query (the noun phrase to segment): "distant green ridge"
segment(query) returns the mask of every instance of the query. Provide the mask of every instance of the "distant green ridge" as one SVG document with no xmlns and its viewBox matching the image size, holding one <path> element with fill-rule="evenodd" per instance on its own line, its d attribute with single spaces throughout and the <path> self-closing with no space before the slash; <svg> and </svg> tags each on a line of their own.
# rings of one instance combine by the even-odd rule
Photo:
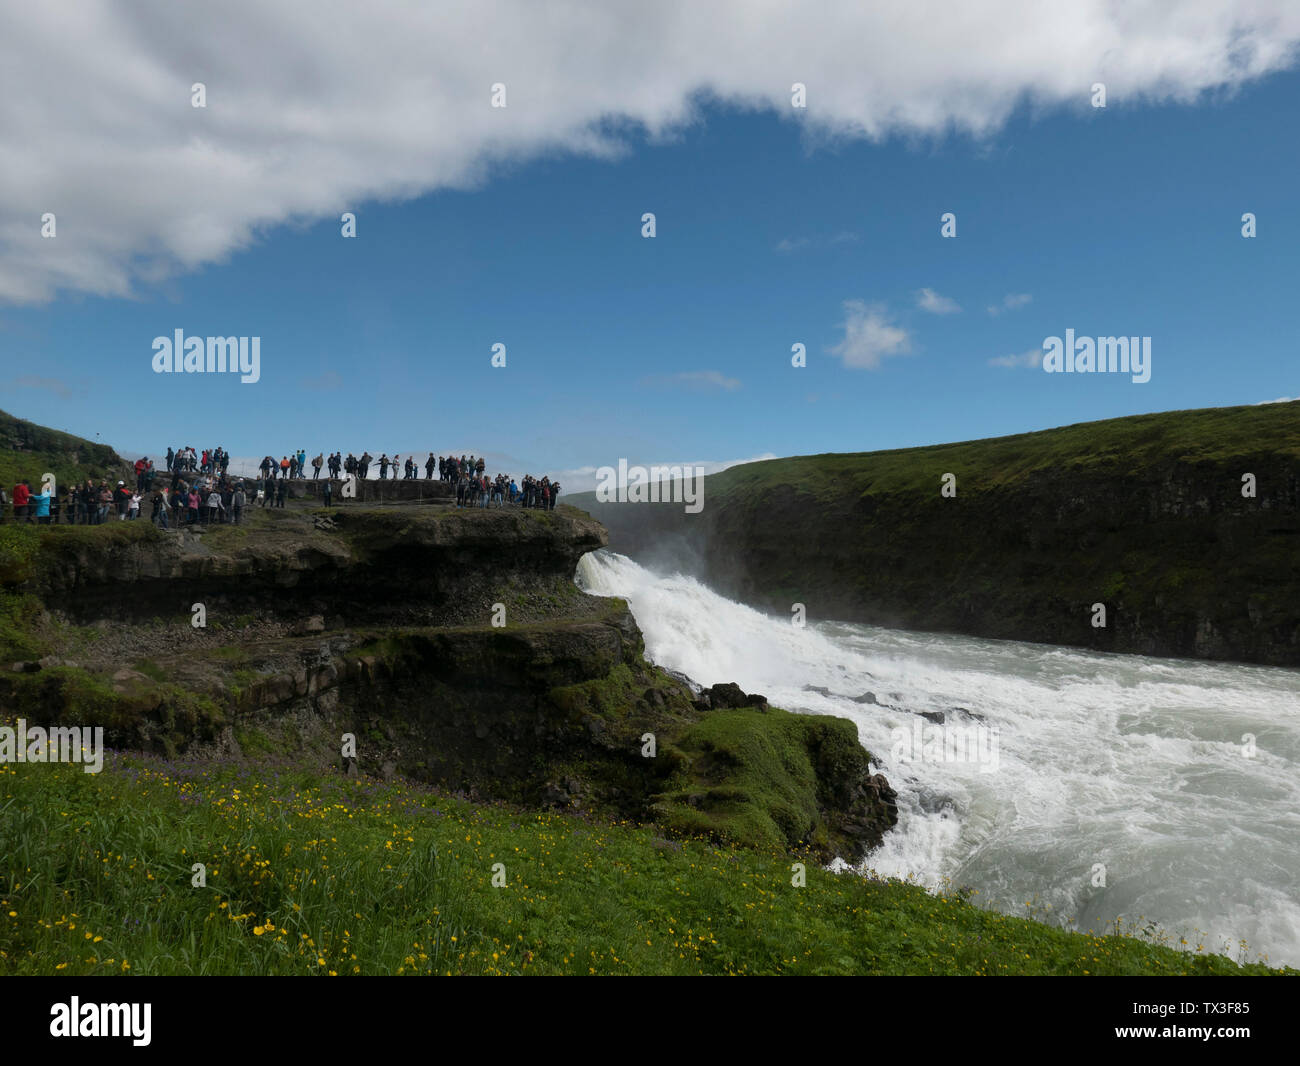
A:
<svg viewBox="0 0 1300 1066">
<path fill-rule="evenodd" d="M 59 485 L 89 477 L 119 479 L 130 465 L 108 445 L 95 443 L 73 435 L 24 420 L 0 410 L 0 482 L 9 492 L 20 479 L 25 478 L 36 487 L 45 473 L 53 473 Z"/>
<path fill-rule="evenodd" d="M 1131 416 L 998 438 L 866 453 L 802 456 L 744 464 L 704 478 L 703 511 L 687 515 L 681 503 L 598 503 L 593 492 L 567 496 L 565 502 L 587 510 L 611 531 L 610 548 L 652 563 L 660 553 L 674 566 L 686 565 L 724 594 L 788 614 L 794 602 L 805 603 L 808 616 L 1130 652 L 1300 665 L 1300 401 Z M 1103 629 L 1091 625 L 1091 605 L 1105 603 L 1109 617 Z M 956 495 L 940 495 L 946 474 L 955 477 Z M 1254 496 L 1242 492 L 1253 475 Z"/>
</svg>

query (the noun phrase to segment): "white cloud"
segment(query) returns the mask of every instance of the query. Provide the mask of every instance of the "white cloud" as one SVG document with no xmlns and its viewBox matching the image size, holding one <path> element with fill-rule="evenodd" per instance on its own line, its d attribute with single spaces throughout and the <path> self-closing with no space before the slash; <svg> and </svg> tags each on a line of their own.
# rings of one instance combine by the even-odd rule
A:
<svg viewBox="0 0 1300 1066">
<path fill-rule="evenodd" d="M 829 237 L 819 238 L 802 237 L 792 238 L 784 238 L 775 246 L 778 252 L 786 254 L 812 247 L 831 247 L 848 243 L 857 243 L 860 239 L 856 232 L 846 230 L 837 232 Z"/>
<path fill-rule="evenodd" d="M 910 339 L 906 330 L 891 323 L 886 308 L 877 304 L 868 304 L 858 300 L 847 300 L 843 304 L 846 314 L 843 341 L 830 349 L 831 353 L 839 356 L 848 368 L 877 369 L 884 358 L 905 353 L 910 349 Z"/>
<path fill-rule="evenodd" d="M 1254 405 L 1267 405 L 1272 404 L 1296 402 L 1300 397 L 1280 397 L 1273 400 L 1267 401 L 1261 401 Z"/>
<path fill-rule="evenodd" d="M 966 5 L 906 0 L 827 3 L 813 19 L 797 4 L 677 0 L 648 5 L 537 4 L 528 0 L 380 0 L 322 8 L 316 0 L 229 0 L 221 4 L 85 1 L 71 20 L 62 4 L 7 4 L 0 63 L 0 300 L 39 303 L 62 289 L 114 297 L 230 256 L 286 222 L 333 218 L 367 204 L 482 183 L 496 165 L 560 151 L 607 158 L 622 150 L 629 130 L 663 138 L 696 118 L 701 100 L 773 112 L 805 125 L 811 142 L 904 135 L 991 134 L 1021 105 L 1086 109 L 1092 82 L 1105 81 L 1112 108 L 1143 101 L 1193 102 L 1203 90 L 1236 87 L 1293 63 L 1300 34 L 1300 6 L 1289 0 L 1186 0 L 1182 2 L 1079 0 L 1067 5 L 1008 0 Z M 39 221 L 45 211 L 57 214 L 57 238 L 41 239 Z M 790 85 L 807 84 L 808 109 L 790 107 Z M 506 84 L 508 108 L 490 108 L 491 85 Z M 207 109 L 190 107 L 191 84 L 206 84 Z"/>
<path fill-rule="evenodd" d="M 1024 368 L 1041 369 L 1044 353 L 1042 348 L 1028 350 L 1019 354 L 1013 354 L 990 358 L 988 365 L 1009 368 Z"/>
<path fill-rule="evenodd" d="M 1006 295 L 1000 304 L 990 305 L 987 309 L 989 315 L 995 317 L 1005 311 L 1016 310 L 1032 302 L 1032 295 L 1027 293 L 1012 293 Z"/>
<path fill-rule="evenodd" d="M 940 315 L 956 313 L 961 311 L 961 307 L 953 299 L 941 295 L 929 288 L 923 288 L 915 294 L 917 305 L 921 310 Z"/>
<path fill-rule="evenodd" d="M 640 384 L 649 387 L 676 387 L 699 391 L 718 388 L 730 391 L 740 388 L 741 382 L 737 379 L 728 377 L 716 370 L 682 372 L 670 375 L 647 376 L 641 379 Z"/>
</svg>

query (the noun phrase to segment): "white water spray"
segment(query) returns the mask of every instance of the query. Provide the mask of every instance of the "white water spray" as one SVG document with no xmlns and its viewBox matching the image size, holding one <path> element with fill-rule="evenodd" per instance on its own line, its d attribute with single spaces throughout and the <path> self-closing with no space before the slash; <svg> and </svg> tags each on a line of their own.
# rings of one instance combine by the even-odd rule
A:
<svg viewBox="0 0 1300 1066">
<path fill-rule="evenodd" d="M 1029 901 L 1037 914 L 1081 930 L 1105 931 L 1116 918 L 1128 925 L 1155 922 L 1174 939 L 1250 960 L 1266 954 L 1270 964 L 1300 965 L 1300 670 L 1085 652 L 1075 649 L 810 621 L 805 629 L 721 597 L 691 577 L 657 575 L 622 556 L 601 550 L 580 560 L 577 582 L 590 593 L 625 597 L 644 633 L 648 657 L 705 685 L 731 680 L 789 710 L 849 717 L 899 795 L 900 823 L 863 867 L 936 887 L 944 881 L 977 889 L 984 905 L 1024 916 Z M 912 731 L 922 711 L 951 723 L 978 723 L 998 733 L 997 772 L 973 763 L 895 759 L 896 730 Z M 1105 867 L 1105 888 L 1095 885 L 1099 864 Z M 1255 756 L 1242 738 L 1255 736 Z"/>
</svg>

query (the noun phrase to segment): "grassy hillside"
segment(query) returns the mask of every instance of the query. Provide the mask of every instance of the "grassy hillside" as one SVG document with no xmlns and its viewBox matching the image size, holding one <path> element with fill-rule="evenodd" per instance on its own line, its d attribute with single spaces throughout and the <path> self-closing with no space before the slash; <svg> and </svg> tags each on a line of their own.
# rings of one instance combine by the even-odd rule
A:
<svg viewBox="0 0 1300 1066">
<path fill-rule="evenodd" d="M 93 443 L 70 434 L 40 426 L 0 411 L 0 483 L 9 493 L 18 480 L 26 477 L 33 486 L 38 486 L 43 475 L 52 471 L 60 485 L 89 477 L 118 479 L 125 476 L 128 464 L 107 445 Z"/>
<path fill-rule="evenodd" d="M 941 473 L 954 472 L 959 482 L 982 491 L 1031 485 L 1035 474 L 1045 472 L 1057 476 L 1073 472 L 1088 480 L 1098 475 L 1131 475 L 1172 463 L 1217 466 L 1240 464 L 1248 471 L 1252 460 L 1286 458 L 1300 466 L 1300 402 L 1168 412 L 1083 423 L 1030 433 L 956 443 L 872 452 L 813 455 L 745 464 L 707 478 L 707 502 L 714 505 L 788 484 L 822 503 L 866 493 L 935 495 Z"/>
<path fill-rule="evenodd" d="M 1241 967 L 1186 931 L 1170 930 L 1163 939 L 1188 944 L 1180 951 L 1129 935 L 1085 935 L 980 909 L 955 894 L 936 897 L 915 886 L 828 873 L 808 861 L 804 887 L 792 885 L 798 855 L 663 838 L 652 828 L 471 803 L 397 780 L 387 784 L 308 774 L 289 767 L 211 765 L 112 755 L 98 776 L 73 765 L 0 765 L 0 974 L 823 974 L 1230 974 L 1271 972 L 1255 961 Z M 206 885 L 195 885 L 194 863 L 206 866 Z"/>
<path fill-rule="evenodd" d="M 611 548 L 653 561 L 657 550 L 689 563 L 722 592 L 785 612 L 802 601 L 810 616 L 1151 654 L 1195 656 L 1300 665 L 1300 401 L 1284 404 L 1172 412 L 1089 423 L 994 439 L 878 452 L 805 456 L 748 464 L 705 478 L 704 510 L 688 516 L 680 504 L 598 504 L 591 493 L 569 498 L 610 528 Z M 1107 627 L 1091 626 L 1093 603 L 1107 606 Z M 955 476 L 956 495 L 940 494 L 946 474 Z M 1255 477 L 1255 496 L 1242 495 L 1245 474 Z"/>
</svg>

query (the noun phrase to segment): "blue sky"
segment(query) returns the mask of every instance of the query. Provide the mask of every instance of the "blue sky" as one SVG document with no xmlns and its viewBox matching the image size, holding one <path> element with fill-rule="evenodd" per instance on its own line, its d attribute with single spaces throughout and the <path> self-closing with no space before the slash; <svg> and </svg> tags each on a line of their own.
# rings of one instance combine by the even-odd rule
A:
<svg viewBox="0 0 1300 1066">
<path fill-rule="evenodd" d="M 1019 106 L 991 132 L 899 131 L 877 139 L 824 135 L 784 113 L 713 100 L 661 137 L 633 124 L 616 130 L 621 152 L 584 154 L 564 145 L 488 164 L 461 188 L 336 198 L 334 205 L 261 224 L 210 261 L 133 278 L 128 294 L 99 294 L 58 286 L 48 299 L 0 303 L 0 407 L 20 416 L 115 445 L 124 455 L 160 455 L 169 444 L 222 445 L 241 458 L 305 450 L 486 453 L 508 473 L 559 472 L 583 489 L 582 468 L 629 462 L 724 462 L 759 456 L 870 450 L 985 437 L 1142 412 L 1262 402 L 1300 395 L 1294 328 L 1300 142 L 1294 137 L 1300 74 L 1285 70 L 1188 102 L 1110 100 L 1108 108 Z M 1137 385 L 1124 375 L 1048 375 L 1022 358 L 1070 327 L 1078 334 L 1151 336 L 1152 380 Z M 152 372 L 152 339 L 181 327 L 188 334 L 260 336 L 261 380 Z M 61 212 L 56 244 L 65 247 L 96 219 Z M 357 213 L 357 239 L 340 236 L 340 211 Z M 957 214 L 957 239 L 940 238 L 940 214 Z M 1258 237 L 1242 239 L 1241 214 L 1256 213 Z M 507 345 L 507 367 L 489 365 L 494 342 Z M 641 215 L 655 212 L 657 236 L 641 237 Z M 791 367 L 793 343 L 807 345 L 807 367 Z"/>
</svg>

